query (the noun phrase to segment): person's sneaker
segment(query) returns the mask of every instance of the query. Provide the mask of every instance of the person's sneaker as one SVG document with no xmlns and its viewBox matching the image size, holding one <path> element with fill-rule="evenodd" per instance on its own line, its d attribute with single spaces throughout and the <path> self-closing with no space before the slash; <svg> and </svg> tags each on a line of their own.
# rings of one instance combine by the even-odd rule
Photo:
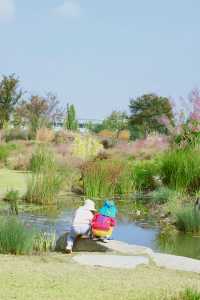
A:
<svg viewBox="0 0 200 300">
<path fill-rule="evenodd" d="M 67 247 L 66 246 L 65 251 L 67 254 L 72 254 L 72 249 Z"/>
<path fill-rule="evenodd" d="M 108 240 L 105 238 L 100 238 L 99 241 L 104 243 L 108 243 Z"/>
</svg>

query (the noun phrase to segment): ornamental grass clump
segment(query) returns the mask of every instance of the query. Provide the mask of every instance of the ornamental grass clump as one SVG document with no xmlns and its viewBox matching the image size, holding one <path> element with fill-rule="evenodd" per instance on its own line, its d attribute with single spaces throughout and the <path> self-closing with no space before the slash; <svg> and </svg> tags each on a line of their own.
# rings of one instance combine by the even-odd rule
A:
<svg viewBox="0 0 200 300">
<path fill-rule="evenodd" d="M 200 234 L 200 212 L 191 205 L 192 206 L 190 206 L 183 208 L 176 213 L 176 225 L 177 229 L 184 232 L 185 233 L 189 233 Z"/>
<path fill-rule="evenodd" d="M 167 152 L 162 156 L 161 161 L 161 176 L 163 180 L 164 184 L 168 185 L 171 188 L 180 191 L 190 192 L 194 192 L 199 190 L 200 180 L 200 152 L 197 148 L 191 147 L 181 148 L 171 150 Z"/>
<path fill-rule="evenodd" d="M 93 137 L 89 135 L 84 136 L 78 135 L 77 135 L 72 145 L 72 155 L 76 157 L 78 157 L 84 160 L 90 159 L 96 156 L 97 156 L 97 154 L 103 150 L 103 146 L 102 145 L 98 140 Z"/>
<path fill-rule="evenodd" d="M 28 254 L 32 252 L 34 243 L 34 238 L 35 232 L 31 229 L 25 226 L 21 221 L 14 217 L 2 217 L 0 220 L 0 253 L 5 254 L 16 254 L 14 255 Z"/>
</svg>

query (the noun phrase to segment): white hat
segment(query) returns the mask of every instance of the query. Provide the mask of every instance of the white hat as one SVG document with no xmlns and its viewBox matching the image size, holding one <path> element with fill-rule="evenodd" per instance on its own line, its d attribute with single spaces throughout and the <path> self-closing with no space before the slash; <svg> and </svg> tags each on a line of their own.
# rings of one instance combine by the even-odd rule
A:
<svg viewBox="0 0 200 300">
<path fill-rule="evenodd" d="M 91 211 L 96 211 L 95 206 L 95 204 L 92 200 L 88 199 L 86 201 L 85 199 L 84 208 Z"/>
</svg>

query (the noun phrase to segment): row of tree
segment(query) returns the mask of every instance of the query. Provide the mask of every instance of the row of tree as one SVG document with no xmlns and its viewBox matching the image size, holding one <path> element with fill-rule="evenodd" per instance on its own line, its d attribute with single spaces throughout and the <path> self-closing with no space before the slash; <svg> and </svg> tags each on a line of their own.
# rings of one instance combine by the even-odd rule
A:
<svg viewBox="0 0 200 300">
<path fill-rule="evenodd" d="M 78 123 L 76 119 L 76 114 L 75 109 L 73 105 L 67 105 L 67 111 L 61 107 L 59 102 L 57 98 L 54 94 L 50 93 L 43 97 L 38 95 L 32 95 L 28 97 L 26 95 L 19 86 L 19 80 L 14 74 L 9 76 L 4 76 L 0 82 L 0 129 L 4 128 L 10 121 L 16 128 L 21 126 L 29 128 L 31 136 L 35 135 L 38 128 L 45 127 L 51 127 L 55 123 L 60 121 L 64 119 L 64 125 L 67 129 L 72 130 L 78 130 Z"/>
<path fill-rule="evenodd" d="M 129 116 L 126 112 L 113 111 L 110 116 L 105 119 L 102 123 L 91 126 L 91 129 L 96 132 L 99 132 L 106 129 L 116 132 L 127 129 L 131 132 L 132 139 L 139 138 L 146 136 L 149 132 L 158 132 L 164 134 L 169 134 L 168 130 L 169 126 L 174 126 L 175 121 L 172 106 L 169 98 L 157 96 L 156 94 L 146 94 L 142 96 L 134 99 L 130 99 L 130 104 L 129 106 L 130 112 Z"/>
<path fill-rule="evenodd" d="M 51 93 L 48 94 L 44 97 L 37 95 L 26 96 L 28 95 L 23 92 L 19 85 L 19 79 L 15 75 L 3 76 L 0 82 L 0 129 L 2 128 L 11 121 L 16 126 L 28 126 L 33 137 L 39 127 L 49 127 L 60 120 L 61 123 L 64 118 L 64 127 L 70 130 L 78 130 L 78 124 L 75 109 L 73 105 L 67 105 L 67 110 L 62 108 L 56 96 Z M 98 132 L 105 129 L 117 132 L 128 128 L 133 138 L 143 137 L 150 132 L 155 131 L 161 133 L 168 134 L 168 126 L 174 126 L 174 116 L 172 106 L 169 99 L 165 97 L 161 97 L 155 94 L 146 94 L 134 99 L 130 99 L 130 103 L 129 107 L 130 111 L 129 115 L 124 112 L 113 111 L 111 115 L 104 120 L 101 124 L 88 124 L 88 127 L 91 131 Z"/>
</svg>

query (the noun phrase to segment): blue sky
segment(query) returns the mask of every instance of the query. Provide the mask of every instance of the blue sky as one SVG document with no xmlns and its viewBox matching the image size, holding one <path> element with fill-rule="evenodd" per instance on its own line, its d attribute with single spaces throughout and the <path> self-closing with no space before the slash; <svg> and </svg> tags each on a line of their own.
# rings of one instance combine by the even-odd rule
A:
<svg viewBox="0 0 200 300">
<path fill-rule="evenodd" d="M 155 92 L 165 96 L 171 96 L 178 101 L 179 96 L 186 96 L 193 87 L 200 86 L 200 16 L 200 0 L 170 0 L 166 1 L 156 0 L 50 0 L 0 0 L 0 74 L 6 74 L 15 73 L 20 76 L 22 87 L 30 92 L 43 94 L 49 91 L 56 93 L 64 106 L 68 102 L 76 104 L 79 118 L 92 118 L 101 119 L 107 115 L 113 110 L 128 110 L 129 98 L 138 96 L 147 92 Z"/>
</svg>

